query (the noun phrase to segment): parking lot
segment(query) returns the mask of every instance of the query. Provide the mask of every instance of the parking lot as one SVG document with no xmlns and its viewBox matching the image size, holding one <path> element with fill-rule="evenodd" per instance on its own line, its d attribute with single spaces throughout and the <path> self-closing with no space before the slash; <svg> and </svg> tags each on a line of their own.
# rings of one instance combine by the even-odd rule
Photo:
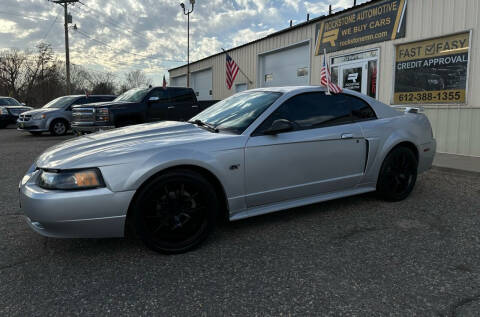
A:
<svg viewBox="0 0 480 317">
<path fill-rule="evenodd" d="M 342 199 L 221 225 L 214 234 L 197 250 L 181 255 L 168 256 L 157 254 L 145 248 L 139 240 L 127 239 L 62 240 L 41 237 L 28 228 L 19 210 L 17 195 L 18 182 L 35 158 L 48 147 L 74 136 L 58 137 L 35 137 L 12 129 L 0 129 L 0 315 L 99 315 L 110 314 L 187 316 L 210 315 L 301 315 L 321 315 L 476 316 L 480 309 L 480 175 L 434 169 L 419 177 L 415 190 L 407 200 L 397 203 L 379 201 L 371 194 Z"/>
</svg>

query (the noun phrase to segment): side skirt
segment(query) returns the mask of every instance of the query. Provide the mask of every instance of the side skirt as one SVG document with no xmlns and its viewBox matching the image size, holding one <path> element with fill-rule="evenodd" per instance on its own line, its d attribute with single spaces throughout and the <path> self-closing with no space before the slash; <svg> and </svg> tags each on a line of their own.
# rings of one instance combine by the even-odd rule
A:
<svg viewBox="0 0 480 317">
<path fill-rule="evenodd" d="M 272 204 L 253 207 L 249 209 L 236 213 L 230 216 L 230 221 L 233 221 L 255 216 L 257 216 L 274 212 L 288 209 L 335 199 L 345 197 L 371 192 L 376 190 L 375 187 L 363 187 L 359 188 L 355 188 L 347 190 L 317 195 L 305 198 L 303 198 L 287 201 L 280 202 Z"/>
</svg>

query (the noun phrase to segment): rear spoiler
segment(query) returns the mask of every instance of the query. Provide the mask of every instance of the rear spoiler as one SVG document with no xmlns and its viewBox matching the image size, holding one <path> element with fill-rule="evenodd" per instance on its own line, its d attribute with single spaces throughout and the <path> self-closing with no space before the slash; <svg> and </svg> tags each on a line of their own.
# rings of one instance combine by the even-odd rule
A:
<svg viewBox="0 0 480 317">
<path fill-rule="evenodd" d="M 410 113 L 423 113 L 424 111 L 424 107 L 422 106 L 412 107 L 414 106 L 396 106 L 395 108 L 404 112 L 405 114 Z"/>
</svg>

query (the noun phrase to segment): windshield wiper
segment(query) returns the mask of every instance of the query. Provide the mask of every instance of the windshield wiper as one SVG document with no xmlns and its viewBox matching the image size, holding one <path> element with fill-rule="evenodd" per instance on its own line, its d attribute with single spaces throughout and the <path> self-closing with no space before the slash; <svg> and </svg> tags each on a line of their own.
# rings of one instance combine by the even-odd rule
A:
<svg viewBox="0 0 480 317">
<path fill-rule="evenodd" d="M 198 120 L 190 121 L 187 122 L 197 125 L 201 127 L 203 127 L 212 132 L 217 133 L 219 132 L 219 129 L 218 129 L 213 125 L 202 121 L 197 119 Z"/>
</svg>

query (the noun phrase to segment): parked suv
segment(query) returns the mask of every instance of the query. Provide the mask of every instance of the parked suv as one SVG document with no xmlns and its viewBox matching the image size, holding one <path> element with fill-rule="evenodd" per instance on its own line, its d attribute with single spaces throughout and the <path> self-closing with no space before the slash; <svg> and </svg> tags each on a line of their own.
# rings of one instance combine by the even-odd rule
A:
<svg viewBox="0 0 480 317">
<path fill-rule="evenodd" d="M 19 102 L 15 99 L 10 97 L 0 97 L 0 128 L 5 128 L 9 124 L 14 124 L 17 120 L 20 113 L 33 109 L 30 107 L 28 107 L 23 104 Z"/>
<path fill-rule="evenodd" d="M 78 133 L 86 133 L 146 122 L 158 121 L 162 120 L 185 121 L 189 119 L 215 102 L 213 101 L 198 103 L 194 92 L 191 88 L 173 87 L 152 87 L 150 88 L 136 88 L 129 90 L 111 102 L 99 103 L 73 107 L 72 116 L 73 114 L 72 129 Z"/>
<path fill-rule="evenodd" d="M 72 106 L 98 102 L 112 101 L 117 96 L 109 95 L 70 95 L 57 98 L 51 101 L 41 108 L 25 112 L 20 115 L 17 121 L 17 125 L 19 130 L 27 131 L 35 135 L 39 135 L 43 132 L 49 132 L 53 135 L 64 135 L 70 127 L 70 123 L 72 119 Z"/>
</svg>

